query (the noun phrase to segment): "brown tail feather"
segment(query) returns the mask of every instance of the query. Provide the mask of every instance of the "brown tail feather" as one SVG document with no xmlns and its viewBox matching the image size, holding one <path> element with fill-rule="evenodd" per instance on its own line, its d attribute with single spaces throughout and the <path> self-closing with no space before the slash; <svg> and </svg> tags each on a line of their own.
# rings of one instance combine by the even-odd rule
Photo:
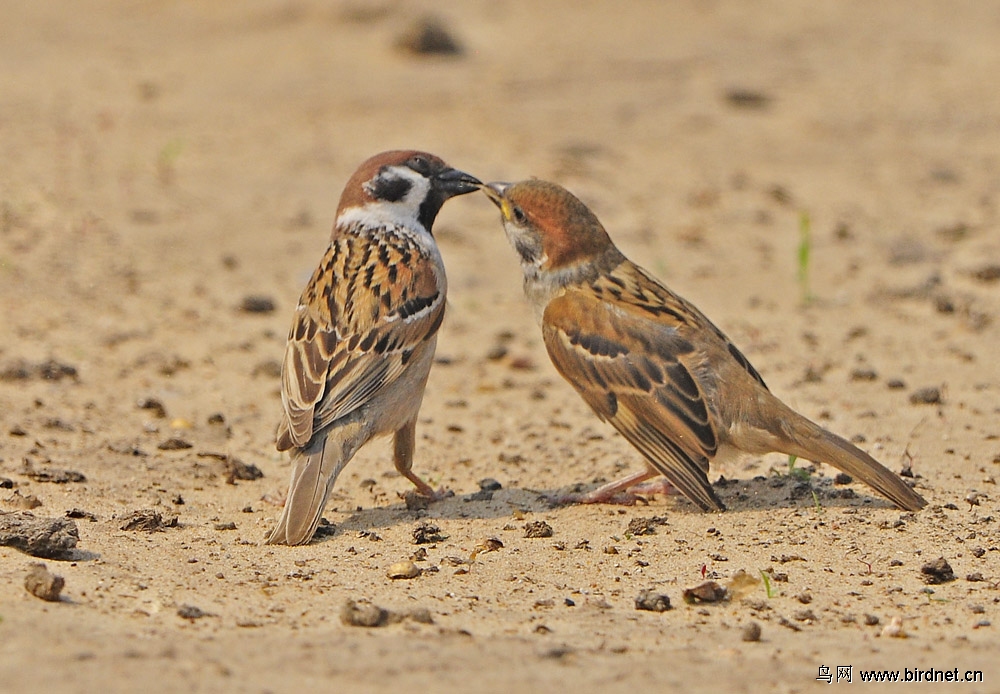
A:
<svg viewBox="0 0 1000 694">
<path fill-rule="evenodd" d="M 846 440 L 789 410 L 796 419 L 793 423 L 785 420 L 783 430 L 788 444 L 779 451 L 809 460 L 829 464 L 870 486 L 904 510 L 916 511 L 927 505 L 926 500 L 907 485 L 900 477 L 893 473 L 869 455 Z"/>
<path fill-rule="evenodd" d="M 298 545 L 308 543 L 312 538 L 320 522 L 329 495 L 339 474 L 363 442 L 360 424 L 352 423 L 329 432 L 322 440 L 305 449 L 295 449 L 292 458 L 292 473 L 287 498 L 277 525 L 265 540 L 265 544 L 279 544 Z"/>
</svg>

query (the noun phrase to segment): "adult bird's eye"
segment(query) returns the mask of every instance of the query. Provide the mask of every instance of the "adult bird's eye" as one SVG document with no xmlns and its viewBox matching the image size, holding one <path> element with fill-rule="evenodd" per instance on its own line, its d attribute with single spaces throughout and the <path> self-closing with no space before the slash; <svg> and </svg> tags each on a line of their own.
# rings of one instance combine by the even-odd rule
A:
<svg viewBox="0 0 1000 694">
<path fill-rule="evenodd" d="M 426 157 L 418 155 L 411 157 L 408 163 L 410 168 L 422 174 L 427 174 L 430 170 L 430 163 Z"/>
<path fill-rule="evenodd" d="M 516 223 L 524 225 L 527 221 L 527 217 L 521 208 L 517 206 L 513 206 L 512 211 L 513 216 Z"/>
</svg>

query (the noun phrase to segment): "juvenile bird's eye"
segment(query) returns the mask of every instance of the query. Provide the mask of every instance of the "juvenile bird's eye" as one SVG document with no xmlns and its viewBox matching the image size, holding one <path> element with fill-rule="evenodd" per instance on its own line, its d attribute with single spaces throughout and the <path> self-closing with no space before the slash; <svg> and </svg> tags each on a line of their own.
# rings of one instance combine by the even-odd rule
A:
<svg viewBox="0 0 1000 694">
<path fill-rule="evenodd" d="M 524 225 L 527 221 L 527 217 L 521 208 L 517 206 L 512 206 L 512 212 L 515 222 Z"/>
</svg>

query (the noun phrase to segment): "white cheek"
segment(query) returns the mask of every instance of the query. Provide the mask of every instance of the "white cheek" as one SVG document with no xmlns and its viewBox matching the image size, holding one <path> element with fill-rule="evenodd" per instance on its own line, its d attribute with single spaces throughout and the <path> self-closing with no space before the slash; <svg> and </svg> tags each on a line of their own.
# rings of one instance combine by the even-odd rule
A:
<svg viewBox="0 0 1000 694">
<path fill-rule="evenodd" d="M 408 179 L 411 183 L 410 189 L 403 199 L 397 202 L 391 204 L 405 206 L 417 211 L 430 192 L 431 184 L 429 179 L 408 169 L 402 169 L 400 177 Z"/>
<path fill-rule="evenodd" d="M 378 201 L 368 203 L 360 207 L 350 208 L 342 212 L 338 220 L 339 224 L 359 223 L 370 226 L 376 224 L 393 227 L 404 227 L 420 232 L 427 237 L 432 247 L 434 244 L 429 232 L 419 223 L 419 211 L 430 190 L 431 184 L 427 178 L 405 167 L 397 167 L 393 172 L 396 177 L 406 179 L 412 183 L 407 193 L 402 199 L 395 202 Z"/>
</svg>

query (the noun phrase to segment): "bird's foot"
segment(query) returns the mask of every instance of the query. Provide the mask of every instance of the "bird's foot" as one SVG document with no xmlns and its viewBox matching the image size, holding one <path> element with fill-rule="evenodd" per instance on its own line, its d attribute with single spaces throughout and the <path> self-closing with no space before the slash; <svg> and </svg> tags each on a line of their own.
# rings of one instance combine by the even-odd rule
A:
<svg viewBox="0 0 1000 694">
<path fill-rule="evenodd" d="M 435 490 L 421 480 L 421 485 L 416 485 L 417 489 L 410 490 L 400 495 L 408 510 L 422 510 L 427 508 L 431 503 L 455 496 L 453 491 L 444 487 Z"/>
<path fill-rule="evenodd" d="M 598 494 L 594 492 L 586 493 L 571 493 L 546 497 L 547 503 L 552 507 L 582 504 L 603 504 L 629 506 L 639 504 L 648 505 L 648 500 L 641 495 L 632 493 L 627 490 L 608 494 L 604 493 Z"/>
<path fill-rule="evenodd" d="M 648 505 L 648 497 L 657 494 L 676 494 L 677 490 L 666 478 L 660 477 L 650 480 L 656 473 L 649 471 L 642 471 L 604 485 L 588 493 L 572 493 L 548 498 L 549 503 L 554 506 L 582 504 L 606 504 L 631 506 L 639 503 Z"/>
</svg>

